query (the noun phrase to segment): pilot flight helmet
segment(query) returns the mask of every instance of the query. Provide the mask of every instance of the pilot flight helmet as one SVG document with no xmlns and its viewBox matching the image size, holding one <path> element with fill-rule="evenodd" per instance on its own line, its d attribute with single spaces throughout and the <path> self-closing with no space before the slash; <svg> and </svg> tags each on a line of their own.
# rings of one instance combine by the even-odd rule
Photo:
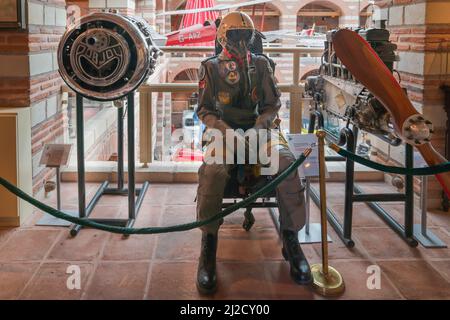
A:
<svg viewBox="0 0 450 320">
<path fill-rule="evenodd" d="M 224 16 L 218 28 L 217 33 L 217 40 L 224 49 L 227 45 L 227 44 L 232 46 L 243 40 L 247 43 L 249 43 L 253 37 L 255 29 L 252 19 L 245 13 L 241 12 L 233 11 Z"/>
</svg>

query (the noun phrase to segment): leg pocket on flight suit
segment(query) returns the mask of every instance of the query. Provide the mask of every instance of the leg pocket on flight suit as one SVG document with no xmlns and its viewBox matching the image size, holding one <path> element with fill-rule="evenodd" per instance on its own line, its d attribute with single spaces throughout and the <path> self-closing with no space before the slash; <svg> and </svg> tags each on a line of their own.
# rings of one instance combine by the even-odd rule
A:
<svg viewBox="0 0 450 320">
<path fill-rule="evenodd" d="M 210 165 L 202 164 L 198 172 L 199 176 L 199 180 L 198 193 L 204 195 L 223 195 L 224 189 L 229 176 L 226 167 L 223 165 L 212 164 Z"/>
<path fill-rule="evenodd" d="M 283 194 L 279 196 L 283 197 L 283 199 L 286 205 L 303 205 L 305 201 L 304 196 L 304 192 L 305 188 L 301 185 L 300 181 L 295 181 L 293 178 L 292 180 L 286 188 L 281 188 L 283 189 L 278 191 Z"/>
<path fill-rule="evenodd" d="M 223 194 L 225 185 L 228 175 L 225 168 L 219 165 L 209 165 L 203 164 L 199 170 L 199 184 L 197 194 L 197 220 L 203 220 L 217 214 L 221 209 L 223 198 Z M 221 220 L 217 223 L 221 224 Z"/>
<path fill-rule="evenodd" d="M 283 222 L 284 227 L 295 230 L 300 229 L 304 225 L 306 213 L 305 206 L 304 187 L 298 179 L 290 179 L 283 188 L 279 188 L 277 191 L 279 204 L 280 213 L 280 217 Z"/>
</svg>

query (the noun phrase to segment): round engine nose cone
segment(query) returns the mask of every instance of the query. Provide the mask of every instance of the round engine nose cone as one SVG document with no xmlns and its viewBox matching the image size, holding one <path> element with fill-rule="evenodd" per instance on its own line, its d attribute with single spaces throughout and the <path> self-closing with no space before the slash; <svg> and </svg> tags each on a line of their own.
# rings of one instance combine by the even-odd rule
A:
<svg viewBox="0 0 450 320">
<path fill-rule="evenodd" d="M 150 26 L 142 19 L 124 16 L 119 14 L 101 12 L 88 15 L 83 17 L 70 29 L 63 36 L 58 47 L 58 59 L 59 71 L 63 79 L 71 89 L 89 99 L 105 101 L 118 99 L 137 89 L 139 85 L 147 79 L 149 75 L 153 72 L 157 56 L 153 53 L 159 50 L 154 46 L 150 34 Z"/>
</svg>

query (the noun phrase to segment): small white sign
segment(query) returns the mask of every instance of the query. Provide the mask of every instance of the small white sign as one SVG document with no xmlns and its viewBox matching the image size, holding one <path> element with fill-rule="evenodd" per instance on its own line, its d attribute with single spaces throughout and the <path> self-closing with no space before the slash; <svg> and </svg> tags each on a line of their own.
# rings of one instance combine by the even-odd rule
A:
<svg viewBox="0 0 450 320">
<path fill-rule="evenodd" d="M 422 156 L 418 151 L 414 151 L 414 155 L 413 162 L 414 163 L 413 167 L 426 167 L 427 165 L 427 164 Z"/>
<path fill-rule="evenodd" d="M 313 145 L 312 152 L 302 165 L 299 168 L 299 175 L 302 177 L 319 177 L 319 160 L 318 156 L 317 135 L 310 133 L 312 134 L 288 134 L 287 139 L 290 149 L 297 159 L 303 151 L 307 148 Z"/>
</svg>

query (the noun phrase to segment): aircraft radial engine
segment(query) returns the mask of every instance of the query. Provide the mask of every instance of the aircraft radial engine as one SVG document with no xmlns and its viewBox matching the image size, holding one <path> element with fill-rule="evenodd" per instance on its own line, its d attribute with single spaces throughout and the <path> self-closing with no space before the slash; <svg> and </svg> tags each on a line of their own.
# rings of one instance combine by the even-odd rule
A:
<svg viewBox="0 0 450 320">
<path fill-rule="evenodd" d="M 347 119 L 347 123 L 352 122 L 357 126 L 394 142 L 393 138 L 402 140 L 416 148 L 429 166 L 439 165 L 448 161 L 430 144 L 433 131 L 433 125 L 426 117 L 417 111 L 396 79 L 392 76 L 392 65 L 395 59 L 393 52 L 395 46 L 388 41 L 389 33 L 385 30 L 379 29 L 361 30 L 357 32 L 347 29 L 342 29 L 328 35 L 324 62 L 321 67 L 321 75 L 314 79 L 309 79 L 307 89 L 316 101 L 316 106 L 321 107 L 328 114 L 332 114 Z M 450 196 L 450 172 L 443 172 L 435 175 L 449 198 Z M 361 95 L 366 89 L 369 98 L 370 103 L 361 103 Z"/>
<path fill-rule="evenodd" d="M 358 82 L 337 57 L 333 45 L 332 39 L 336 29 L 327 33 L 327 37 L 318 76 L 311 76 L 306 79 L 305 93 L 313 99 L 316 108 L 320 110 L 328 123 L 341 120 L 345 123 L 349 122 L 361 129 L 377 136 L 392 145 L 399 145 L 402 140 L 396 132 L 389 112 L 367 89 L 364 85 Z M 361 29 L 358 33 L 369 43 L 391 72 L 393 72 L 393 64 L 396 59 L 395 51 L 397 46 L 389 41 L 389 31 L 384 29 Z"/>
<path fill-rule="evenodd" d="M 161 52 L 154 43 L 151 34 L 151 28 L 145 20 L 135 17 L 131 17 L 109 12 L 98 12 L 81 17 L 75 24 L 66 31 L 59 44 L 58 51 L 58 62 L 60 75 L 69 87 L 86 98 L 102 101 L 119 99 L 136 89 L 154 72 L 158 56 Z"/>
</svg>

